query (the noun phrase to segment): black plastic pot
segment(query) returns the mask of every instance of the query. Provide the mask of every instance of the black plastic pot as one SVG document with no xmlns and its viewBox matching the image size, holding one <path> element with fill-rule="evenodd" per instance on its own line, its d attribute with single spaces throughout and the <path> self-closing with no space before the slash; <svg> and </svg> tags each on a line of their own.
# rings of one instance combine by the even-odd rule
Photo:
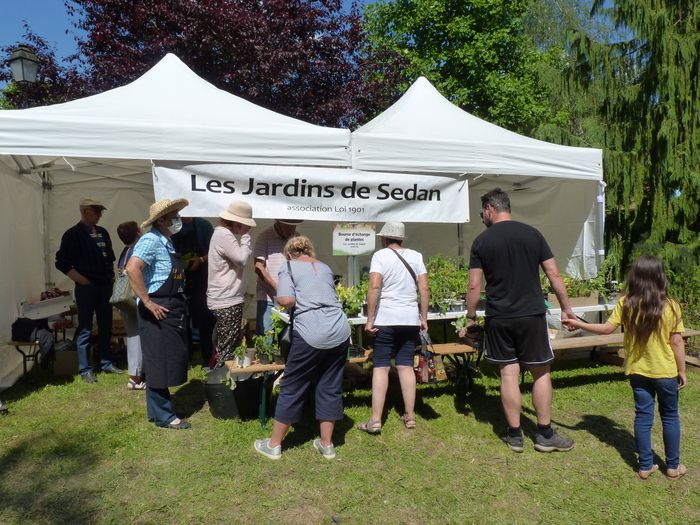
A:
<svg viewBox="0 0 700 525">
<path fill-rule="evenodd" d="M 263 377 L 245 379 L 236 383 L 236 388 L 232 390 L 227 382 L 221 382 L 226 380 L 226 371 L 222 368 L 211 370 L 204 386 L 207 400 L 212 416 L 218 419 L 232 419 L 236 418 L 247 419 L 254 419 L 259 417 L 260 397 L 264 384 Z M 271 377 L 267 382 L 265 389 L 266 401 L 265 399 L 266 415 L 270 415 L 272 384 Z"/>
<path fill-rule="evenodd" d="M 205 383 L 204 387 L 206 397 L 212 416 L 218 419 L 233 419 L 239 416 L 238 408 L 233 392 L 228 385 L 221 383 L 215 384 Z"/>
</svg>

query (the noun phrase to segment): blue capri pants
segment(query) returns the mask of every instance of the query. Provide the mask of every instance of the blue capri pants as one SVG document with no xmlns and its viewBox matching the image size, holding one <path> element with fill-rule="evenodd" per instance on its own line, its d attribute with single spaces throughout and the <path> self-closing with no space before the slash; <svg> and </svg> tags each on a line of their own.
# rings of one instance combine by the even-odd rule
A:
<svg viewBox="0 0 700 525">
<path fill-rule="evenodd" d="M 310 389 L 315 388 L 315 418 L 320 421 L 335 421 L 343 419 L 342 384 L 345 363 L 349 344 L 349 340 L 334 348 L 320 349 L 310 346 L 295 330 L 292 335 L 292 340 L 275 412 L 275 421 L 286 424 L 293 424 L 300 420 L 302 411 Z"/>
</svg>

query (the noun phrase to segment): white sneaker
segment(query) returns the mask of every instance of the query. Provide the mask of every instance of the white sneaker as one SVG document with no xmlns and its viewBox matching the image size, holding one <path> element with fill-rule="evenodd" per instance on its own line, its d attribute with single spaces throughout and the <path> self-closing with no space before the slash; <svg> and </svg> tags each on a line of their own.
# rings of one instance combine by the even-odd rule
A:
<svg viewBox="0 0 700 525">
<path fill-rule="evenodd" d="M 281 445 L 277 445 L 276 447 L 270 447 L 269 444 L 270 438 L 264 439 L 255 440 L 254 445 L 254 449 L 259 453 L 269 458 L 270 459 L 277 460 L 281 458 Z"/>
<path fill-rule="evenodd" d="M 334 459 L 336 456 L 333 443 L 327 446 L 321 445 L 321 440 L 318 438 L 313 441 L 314 448 L 325 458 L 328 459 Z"/>
</svg>

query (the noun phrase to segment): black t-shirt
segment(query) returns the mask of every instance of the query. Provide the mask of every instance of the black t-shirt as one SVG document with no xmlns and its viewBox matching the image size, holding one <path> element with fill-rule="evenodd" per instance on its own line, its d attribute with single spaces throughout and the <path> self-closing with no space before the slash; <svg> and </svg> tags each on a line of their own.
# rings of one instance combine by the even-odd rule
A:
<svg viewBox="0 0 700 525">
<path fill-rule="evenodd" d="M 484 273 L 486 281 L 486 292 L 487 298 L 486 315 L 491 317 L 509 318 L 543 314 L 546 310 L 539 278 L 539 268 L 541 263 L 553 257 L 552 253 L 542 234 L 536 229 L 528 225 L 512 220 L 497 222 L 476 237 L 472 245 L 470 259 L 470 268 L 480 268 Z"/>
</svg>

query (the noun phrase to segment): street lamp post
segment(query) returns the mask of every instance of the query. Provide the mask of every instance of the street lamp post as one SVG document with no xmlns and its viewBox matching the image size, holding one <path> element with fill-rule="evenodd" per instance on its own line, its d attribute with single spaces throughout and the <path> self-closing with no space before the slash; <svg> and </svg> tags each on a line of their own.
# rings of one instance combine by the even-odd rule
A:
<svg viewBox="0 0 700 525">
<path fill-rule="evenodd" d="M 12 71 L 14 81 L 19 84 L 22 91 L 22 108 L 27 108 L 27 88 L 29 84 L 33 84 L 36 80 L 39 66 L 39 59 L 30 47 L 25 45 L 21 45 L 12 51 L 11 56 L 8 62 Z"/>
</svg>

